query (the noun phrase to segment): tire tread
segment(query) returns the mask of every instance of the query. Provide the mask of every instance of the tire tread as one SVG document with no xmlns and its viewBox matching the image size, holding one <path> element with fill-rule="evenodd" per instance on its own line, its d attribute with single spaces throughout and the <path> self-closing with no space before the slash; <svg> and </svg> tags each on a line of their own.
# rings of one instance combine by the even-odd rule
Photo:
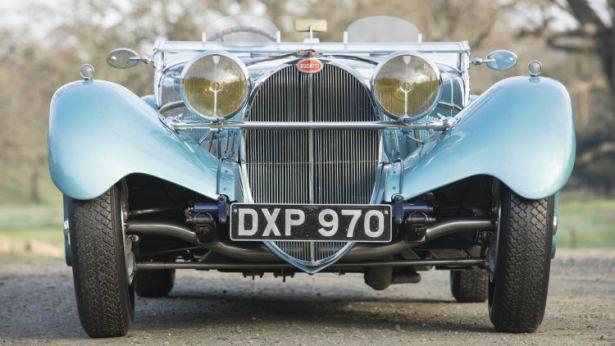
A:
<svg viewBox="0 0 615 346">
<path fill-rule="evenodd" d="M 148 298 L 158 298 L 167 296 L 173 288 L 175 272 L 171 269 L 164 269 L 160 270 L 145 270 L 136 272 L 135 279 L 135 290 L 138 296 Z"/>
<path fill-rule="evenodd" d="M 546 305 L 549 278 L 552 240 L 551 236 L 552 202 L 551 198 L 538 200 L 526 200 L 509 191 L 505 191 L 502 203 L 502 225 L 500 229 L 493 304 L 490 308 L 490 317 L 497 330 L 505 332 L 534 332 L 542 322 Z"/>
<path fill-rule="evenodd" d="M 486 270 L 468 270 L 464 271 L 450 271 L 451 291 L 453 296 L 457 302 L 464 303 L 484 302 L 487 298 L 488 288 L 488 274 Z"/>
<path fill-rule="evenodd" d="M 117 215 L 115 215 L 117 206 L 115 201 L 117 190 L 115 186 L 96 199 L 85 201 L 71 201 L 69 219 L 71 242 L 73 257 L 73 277 L 79 315 L 82 325 L 88 335 L 92 337 L 103 337 L 122 336 L 127 333 L 132 317 L 132 303 L 129 295 L 128 280 L 124 274 L 125 268 L 123 249 L 123 240 Z"/>
</svg>

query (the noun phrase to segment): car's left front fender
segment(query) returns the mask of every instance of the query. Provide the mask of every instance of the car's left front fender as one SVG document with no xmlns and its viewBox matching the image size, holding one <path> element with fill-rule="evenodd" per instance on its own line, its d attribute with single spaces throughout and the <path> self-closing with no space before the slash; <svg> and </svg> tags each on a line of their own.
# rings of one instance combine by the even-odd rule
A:
<svg viewBox="0 0 615 346">
<path fill-rule="evenodd" d="M 521 76 L 508 78 L 495 84 L 457 115 L 458 120 L 451 130 L 434 137 L 418 149 L 403 162 L 403 168 L 399 178 L 387 184 L 387 198 L 399 194 L 408 199 L 469 177 L 479 175 L 487 175 L 498 179 L 520 196 L 529 199 L 542 199 L 557 193 L 565 184 L 573 169 L 575 154 L 575 131 L 569 94 L 562 84 L 550 78 Z"/>
</svg>

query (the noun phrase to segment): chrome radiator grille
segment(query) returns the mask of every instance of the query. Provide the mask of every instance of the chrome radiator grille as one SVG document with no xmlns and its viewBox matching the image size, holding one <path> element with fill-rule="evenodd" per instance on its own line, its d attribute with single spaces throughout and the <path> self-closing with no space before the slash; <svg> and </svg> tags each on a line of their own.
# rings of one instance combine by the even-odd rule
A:
<svg viewBox="0 0 615 346">
<path fill-rule="evenodd" d="M 254 202 L 267 203 L 370 203 L 378 160 L 379 142 L 378 130 L 361 129 L 294 130 L 288 129 L 246 130 L 246 165 Z M 248 117 L 250 121 L 373 121 L 378 119 L 374 113 L 369 92 L 353 75 L 338 67 L 326 64 L 321 72 L 313 75 L 299 72 L 294 66 L 289 66 L 273 74 L 260 87 L 253 99 Z"/>
<path fill-rule="evenodd" d="M 353 204 L 370 203 L 377 171 L 380 137 L 377 129 L 323 129 L 307 130 L 273 129 L 268 130 L 249 130 L 245 132 L 245 160 L 248 178 L 254 202 L 261 203 L 282 203 Z M 252 99 L 248 116 L 250 121 L 377 121 L 369 92 L 352 74 L 341 68 L 333 65 L 325 65 L 321 72 L 314 74 L 300 73 L 294 65 L 289 65 L 273 74 L 261 85 Z M 277 242 L 277 246 L 287 254 L 297 259 L 310 262 L 317 262 L 334 255 L 348 243 L 342 242 L 311 243 L 307 242 Z"/>
</svg>

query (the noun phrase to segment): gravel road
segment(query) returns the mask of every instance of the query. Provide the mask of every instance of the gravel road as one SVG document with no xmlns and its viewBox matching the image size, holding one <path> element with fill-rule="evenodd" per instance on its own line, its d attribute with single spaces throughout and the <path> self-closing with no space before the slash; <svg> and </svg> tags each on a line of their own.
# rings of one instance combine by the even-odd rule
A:
<svg viewBox="0 0 615 346">
<path fill-rule="evenodd" d="M 339 276 L 328 274 L 314 276 L 299 275 L 285 283 L 269 275 L 253 281 L 236 274 L 224 274 L 213 272 L 181 271 L 170 297 L 162 299 L 136 299 L 136 320 L 127 338 L 90 340 L 81 329 L 76 312 L 71 271 L 61 260 L 26 260 L 0 259 L 0 343 L 53 344 L 81 343 L 188 344 L 200 343 L 217 344 L 319 344 L 342 343 L 348 344 L 469 343 L 549 344 L 594 343 L 615 344 L 615 250 L 561 251 L 553 263 L 549 298 L 545 320 L 541 328 L 534 334 L 517 335 L 493 333 L 489 322 L 486 304 L 459 304 L 454 302 L 449 292 L 448 272 L 424 272 L 422 282 L 416 285 L 395 285 L 382 292 L 373 291 L 365 285 L 361 275 Z"/>
</svg>

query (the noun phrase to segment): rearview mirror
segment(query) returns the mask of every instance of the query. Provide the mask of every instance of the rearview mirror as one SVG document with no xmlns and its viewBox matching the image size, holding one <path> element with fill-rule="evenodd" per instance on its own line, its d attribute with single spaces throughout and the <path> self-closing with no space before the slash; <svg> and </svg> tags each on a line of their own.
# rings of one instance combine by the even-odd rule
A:
<svg viewBox="0 0 615 346">
<path fill-rule="evenodd" d="M 115 68 L 121 69 L 125 69 L 133 67 L 137 65 L 142 59 L 137 52 L 131 49 L 127 48 L 118 48 L 111 51 L 107 56 L 106 60 L 109 65 Z"/>
</svg>

